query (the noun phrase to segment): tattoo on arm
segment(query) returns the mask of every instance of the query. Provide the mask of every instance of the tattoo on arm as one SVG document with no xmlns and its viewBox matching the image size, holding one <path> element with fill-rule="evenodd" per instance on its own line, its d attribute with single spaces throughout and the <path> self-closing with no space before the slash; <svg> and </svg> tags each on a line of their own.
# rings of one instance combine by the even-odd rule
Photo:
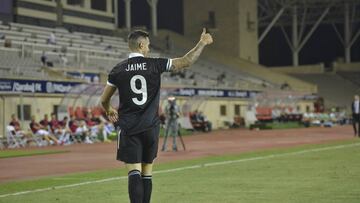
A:
<svg viewBox="0 0 360 203">
<path fill-rule="evenodd" d="M 188 67 L 194 63 L 195 63 L 201 54 L 205 46 L 205 44 L 201 42 L 197 42 L 199 43 L 185 55 L 183 57 L 174 59 L 172 69 L 175 70 L 180 70 L 184 68 Z"/>
<path fill-rule="evenodd" d="M 203 50 L 205 46 L 203 43 L 199 42 L 197 45 L 184 56 L 185 60 L 188 61 L 189 65 L 193 64 L 199 57 Z"/>
</svg>

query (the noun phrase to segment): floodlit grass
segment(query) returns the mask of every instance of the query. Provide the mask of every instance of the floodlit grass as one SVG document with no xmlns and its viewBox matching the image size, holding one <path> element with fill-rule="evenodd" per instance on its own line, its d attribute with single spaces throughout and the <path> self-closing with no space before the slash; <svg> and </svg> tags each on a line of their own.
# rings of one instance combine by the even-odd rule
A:
<svg viewBox="0 0 360 203">
<path fill-rule="evenodd" d="M 288 122 L 284 123 L 280 122 L 271 122 L 273 123 L 268 123 L 265 125 L 271 127 L 271 129 L 285 129 L 300 128 L 304 128 L 304 125 L 298 122 Z"/>
<path fill-rule="evenodd" d="M 360 202 L 360 195 L 359 191 L 360 185 L 360 143 L 357 139 L 352 141 L 339 142 L 323 145 L 308 145 L 294 148 L 267 150 L 228 156 L 220 156 L 161 164 L 157 164 L 155 168 L 153 194 L 152 202 L 159 203 L 198 203 L 202 202 L 213 203 L 237 203 L 241 202 L 252 203 L 264 202 L 268 203 L 291 202 L 310 202 L 323 203 L 334 202 L 345 203 Z M 50 177 L 37 180 L 16 182 L 0 184 L 0 195 L 43 188 L 50 188 L 46 191 L 5 197 L 0 197 L 0 202 L 12 202 L 16 203 L 31 202 L 43 203 L 48 202 L 87 202 L 91 203 L 104 202 L 128 202 L 126 173 L 123 169 L 76 174 L 59 177 Z M 124 178 L 59 189 L 53 187 L 58 186 L 122 176 Z M 165 170 L 180 168 L 182 170 L 170 171 Z M 217 163 L 219 165 L 206 165 Z"/>
<path fill-rule="evenodd" d="M 4 151 L 0 150 L 0 158 L 8 158 L 17 157 L 28 156 L 41 155 L 54 154 L 61 153 L 65 153 L 69 151 L 59 150 L 20 150 L 14 149 L 12 150 L 8 150 Z"/>
</svg>

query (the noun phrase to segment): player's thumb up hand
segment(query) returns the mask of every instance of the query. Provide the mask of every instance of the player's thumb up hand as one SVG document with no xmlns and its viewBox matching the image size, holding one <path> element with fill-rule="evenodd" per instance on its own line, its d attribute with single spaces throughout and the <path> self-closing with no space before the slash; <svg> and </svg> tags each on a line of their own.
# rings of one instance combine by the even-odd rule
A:
<svg viewBox="0 0 360 203">
<path fill-rule="evenodd" d="M 200 40 L 202 42 L 206 45 L 208 45 L 212 43 L 213 43 L 213 39 L 210 33 L 206 33 L 206 28 L 203 28 L 203 29 Z"/>
</svg>

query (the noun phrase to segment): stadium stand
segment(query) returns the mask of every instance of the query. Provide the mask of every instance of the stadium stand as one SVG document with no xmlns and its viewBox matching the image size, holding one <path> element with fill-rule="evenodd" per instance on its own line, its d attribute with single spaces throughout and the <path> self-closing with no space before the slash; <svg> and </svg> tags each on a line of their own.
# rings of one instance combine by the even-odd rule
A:
<svg viewBox="0 0 360 203">
<path fill-rule="evenodd" d="M 337 74 L 343 78 L 350 81 L 356 85 L 360 87 L 360 82 L 359 80 L 360 76 L 360 72 L 348 72 L 338 71 Z"/>
<path fill-rule="evenodd" d="M 120 61 L 127 57 L 127 44 L 125 38 L 78 32 L 70 32 L 63 28 L 52 28 L 16 23 L 9 23 L 9 25 L 0 25 L 0 33 L 5 34 L 4 39 L 0 40 L 0 52 L 1 58 L 7 58 L 7 54 L 12 56 L 1 66 L 0 73 L 3 75 L 20 75 L 16 73 L 21 72 L 23 76 L 42 78 L 48 77 L 47 72 L 40 69 L 40 57 L 45 54 L 53 70 L 66 71 L 80 71 L 93 71 L 106 74 L 115 65 Z M 216 61 L 212 60 L 204 59 L 193 65 L 192 69 L 180 74 L 172 75 L 169 72 L 163 75 L 164 84 L 170 86 L 190 86 L 220 88 L 232 88 L 237 89 L 260 90 L 271 88 L 279 89 L 284 81 L 290 83 L 293 88 L 303 91 L 316 92 L 316 88 L 314 85 L 305 83 L 283 74 L 274 73 L 259 66 L 245 61 L 226 60 L 225 64 L 223 60 Z M 171 55 L 165 53 L 165 51 L 157 49 L 159 53 L 155 52 L 152 56 L 173 57 L 183 54 L 183 49 L 177 47 Z M 56 42 L 53 44 L 49 43 L 50 34 L 54 34 Z M 11 40 L 11 47 L 5 47 L 6 40 Z"/>
<path fill-rule="evenodd" d="M 318 95 L 322 96 L 328 104 L 325 105 L 329 106 L 341 106 L 345 107 L 349 106 L 349 102 L 353 98 L 353 94 L 360 91 L 358 86 L 348 80 L 347 80 L 336 74 L 330 73 L 323 74 L 295 74 L 291 76 L 319 85 L 318 86 Z"/>
<path fill-rule="evenodd" d="M 96 71 L 100 73 L 106 73 L 121 60 L 127 57 L 127 44 L 123 38 L 78 32 L 71 33 L 65 29 L 61 28 L 51 28 L 15 23 L 11 23 L 8 25 L 0 25 L 0 33 L 5 34 L 4 39 L 0 40 L 0 46 L 5 48 L 0 48 L 0 54 L 2 58 L 7 59 L 2 65 L 0 71 L 2 75 L 11 75 L 44 78 L 49 76 L 46 71 L 40 68 L 40 58 L 44 53 L 53 70 L 65 71 L 68 70 L 79 70 Z M 221 88 L 229 88 L 259 90 L 266 88 L 279 88 L 279 86 L 263 79 L 250 75 L 243 71 L 239 70 L 235 70 L 220 63 L 212 61 L 201 60 L 192 67 L 192 69 L 180 74 L 169 77 L 170 73 L 163 74 L 164 84 L 171 86 L 191 86 Z M 52 44 L 48 41 L 51 34 L 55 36 L 55 44 Z M 6 40 L 11 40 L 11 47 L 5 47 Z M 174 57 L 166 54 L 160 50 L 162 57 Z M 157 57 L 161 55 L 155 52 L 152 56 Z M 179 49 L 176 54 L 183 54 Z"/>
</svg>

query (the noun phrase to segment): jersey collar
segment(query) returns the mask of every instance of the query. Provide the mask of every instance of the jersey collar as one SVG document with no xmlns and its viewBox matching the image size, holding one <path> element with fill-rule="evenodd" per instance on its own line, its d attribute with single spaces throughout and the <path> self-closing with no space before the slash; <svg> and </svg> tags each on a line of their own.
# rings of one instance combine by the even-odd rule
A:
<svg viewBox="0 0 360 203">
<path fill-rule="evenodd" d="M 140 53 L 136 53 L 134 52 L 129 54 L 129 58 L 138 57 L 144 57 L 144 55 Z"/>
</svg>

